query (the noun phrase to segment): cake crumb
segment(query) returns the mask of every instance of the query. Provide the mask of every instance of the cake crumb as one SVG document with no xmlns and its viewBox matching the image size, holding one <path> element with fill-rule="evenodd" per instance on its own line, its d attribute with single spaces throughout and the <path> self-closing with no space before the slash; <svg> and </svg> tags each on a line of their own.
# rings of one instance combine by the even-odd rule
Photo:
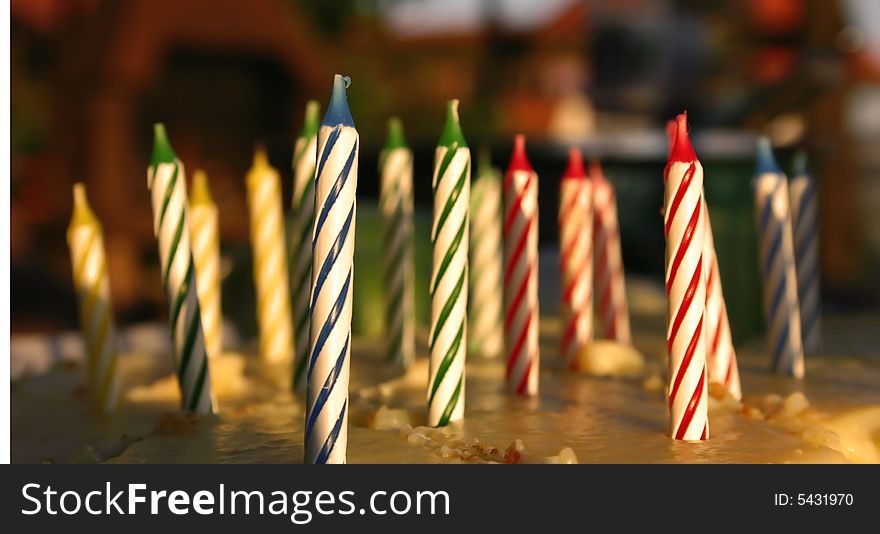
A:
<svg viewBox="0 0 880 534">
<path fill-rule="evenodd" d="M 758 408 L 754 406 L 748 404 L 744 402 L 742 405 L 742 414 L 746 417 L 757 420 L 764 420 L 765 418 L 763 412 Z"/>
<path fill-rule="evenodd" d="M 551 456 L 546 459 L 546 463 L 551 464 L 579 464 L 576 454 L 570 447 L 565 447 L 559 451 L 559 455 Z"/>
<path fill-rule="evenodd" d="M 713 381 L 709 383 L 709 388 L 708 392 L 711 397 L 718 400 L 723 400 L 727 395 L 727 391 L 721 383 Z"/>
<path fill-rule="evenodd" d="M 427 439 L 425 435 L 417 432 L 413 432 L 408 435 L 406 439 L 408 443 L 416 445 L 421 445 L 425 443 Z"/>
<path fill-rule="evenodd" d="M 652 374 L 645 379 L 642 383 L 642 387 L 645 391 L 650 392 L 658 392 L 664 389 L 664 383 L 663 379 L 660 375 L 656 374 Z"/>
<path fill-rule="evenodd" d="M 199 422 L 198 416 L 190 412 L 167 412 L 161 416 L 154 429 L 154 434 L 167 436 L 172 435 L 182 435 L 194 433 L 197 429 Z"/>
<path fill-rule="evenodd" d="M 773 419 L 782 408 L 785 400 L 778 394 L 768 394 L 761 400 L 761 409 L 767 419 Z"/>
<path fill-rule="evenodd" d="M 507 464 L 516 464 L 521 463 L 522 457 L 521 453 L 517 449 L 515 443 L 512 443 L 506 450 L 503 459 L 502 463 Z"/>
<path fill-rule="evenodd" d="M 776 413 L 776 418 L 783 419 L 788 419 L 796 417 L 806 411 L 810 407 L 810 403 L 803 393 L 799 392 L 795 392 L 784 399 L 782 406 L 778 413 Z"/>
<path fill-rule="evenodd" d="M 383 405 L 376 410 L 369 419 L 369 426 L 374 429 L 381 430 L 392 430 L 400 427 L 404 424 L 409 423 L 409 415 L 407 411 L 403 409 L 399 409 L 389 408 Z"/>
</svg>

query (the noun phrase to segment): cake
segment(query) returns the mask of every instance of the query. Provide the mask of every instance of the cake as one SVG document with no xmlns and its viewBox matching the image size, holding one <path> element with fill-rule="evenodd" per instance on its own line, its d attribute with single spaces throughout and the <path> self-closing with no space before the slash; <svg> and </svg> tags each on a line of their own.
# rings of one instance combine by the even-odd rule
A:
<svg viewBox="0 0 880 534">
<path fill-rule="evenodd" d="M 713 385 L 710 390 L 711 439 L 703 443 L 675 442 L 668 437 L 665 377 L 664 303 L 662 289 L 646 283 L 635 283 L 629 288 L 635 347 L 597 340 L 578 355 L 578 373 L 559 370 L 559 320 L 545 312 L 540 325 L 542 364 L 540 396 L 522 399 L 505 393 L 503 360 L 469 357 L 467 364 L 467 409 L 464 421 L 442 428 L 425 427 L 425 393 L 428 376 L 424 331 L 419 337 L 418 360 L 404 375 L 396 374 L 382 362 L 381 340 L 355 339 L 353 345 L 348 463 L 880 463 L 880 367 L 875 346 L 866 335 L 877 322 L 877 316 L 826 317 L 824 354 L 807 358 L 806 379 L 800 381 L 770 374 L 765 345 L 760 339 L 738 348 L 744 396 L 741 404 Z M 14 378 L 11 396 L 11 460 L 16 463 L 301 463 L 303 458 L 303 402 L 288 391 L 288 368 L 267 366 L 249 351 L 229 352 L 211 360 L 213 384 L 220 408 L 215 416 L 197 416 L 179 412 L 179 393 L 168 353 L 130 351 L 120 356 L 121 381 L 126 392 L 124 412 L 100 417 L 91 411 L 78 362 L 59 362 L 42 373 Z"/>
</svg>

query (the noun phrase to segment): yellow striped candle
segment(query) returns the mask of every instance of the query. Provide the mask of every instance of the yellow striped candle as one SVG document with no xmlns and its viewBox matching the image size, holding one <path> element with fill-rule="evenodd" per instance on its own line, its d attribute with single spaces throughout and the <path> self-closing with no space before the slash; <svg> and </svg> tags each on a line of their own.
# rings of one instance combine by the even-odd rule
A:
<svg viewBox="0 0 880 534">
<path fill-rule="evenodd" d="M 255 153 L 253 164 L 246 177 L 247 195 L 251 226 L 251 238 L 253 249 L 253 275 L 256 288 L 257 316 L 260 344 L 260 355 L 267 362 L 278 363 L 291 359 L 293 352 L 293 332 L 292 319 L 280 178 L 278 172 L 270 166 L 264 149 L 258 148 Z"/>
<path fill-rule="evenodd" d="M 95 410 L 104 413 L 113 412 L 119 405 L 119 386 L 116 366 L 117 360 L 116 336 L 111 304 L 109 281 L 101 224 L 89 206 L 84 185 L 78 182 L 74 187 L 74 208 L 67 235 L 71 256 L 74 284 L 79 302 L 80 324 L 86 352 L 86 371 Z"/>
<path fill-rule="evenodd" d="M 190 229 L 196 275 L 197 294 L 199 300 L 207 353 L 209 358 L 217 357 L 222 351 L 222 320 L 221 295 L 219 222 L 218 209 L 212 197 L 209 187 L 206 173 L 200 169 L 195 171 L 193 178 L 192 195 L 190 199 Z"/>
</svg>

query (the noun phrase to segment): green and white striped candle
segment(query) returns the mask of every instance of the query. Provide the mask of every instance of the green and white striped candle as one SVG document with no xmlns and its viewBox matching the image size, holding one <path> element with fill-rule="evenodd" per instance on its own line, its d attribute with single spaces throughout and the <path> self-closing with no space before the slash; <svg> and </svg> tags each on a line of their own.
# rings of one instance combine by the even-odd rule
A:
<svg viewBox="0 0 880 534">
<path fill-rule="evenodd" d="M 306 390 L 309 346 L 309 303 L 311 287 L 312 249 L 312 236 L 315 212 L 315 197 L 314 184 L 317 156 L 317 135 L 319 127 L 319 102 L 312 100 L 307 103 L 303 127 L 296 141 L 292 163 L 293 175 L 293 186 L 291 210 L 291 220 L 288 245 L 290 275 L 294 328 L 294 368 L 293 387 L 295 392 L 304 394 Z"/>
<path fill-rule="evenodd" d="M 147 181 L 151 196 L 154 218 L 154 231 L 159 243 L 160 266 L 167 299 L 172 341 L 172 350 L 181 391 L 183 409 L 198 413 L 211 413 L 215 409 L 197 293 L 196 280 L 187 216 L 187 200 L 185 171 L 182 163 L 176 156 L 169 142 L 163 124 L 155 124 L 154 129 L 154 143 L 151 161 L 147 175 Z"/>
<path fill-rule="evenodd" d="M 432 185 L 434 202 L 432 232 L 433 262 L 430 286 L 431 300 L 430 365 L 428 388 L 428 424 L 432 426 L 445 426 L 450 422 L 462 419 L 464 414 L 465 387 L 466 323 L 468 260 L 468 219 L 470 188 L 470 152 L 462 133 L 458 113 L 458 100 L 451 100 L 448 104 L 446 123 L 435 152 L 435 164 Z"/>
<path fill-rule="evenodd" d="M 491 165 L 489 152 L 485 150 L 480 153 L 476 178 L 472 187 L 470 203 L 471 214 L 470 229 L 469 283 L 468 345 L 472 353 L 484 357 L 499 357 L 504 349 L 503 329 L 503 267 L 502 192 L 501 171 Z"/>
<path fill-rule="evenodd" d="M 380 175 L 380 192 L 379 205 L 383 222 L 384 272 L 386 361 L 403 368 L 409 367 L 415 357 L 414 272 L 413 241 L 413 154 L 406 144 L 401 120 L 395 117 L 390 120 L 387 141 L 379 159 Z"/>
</svg>

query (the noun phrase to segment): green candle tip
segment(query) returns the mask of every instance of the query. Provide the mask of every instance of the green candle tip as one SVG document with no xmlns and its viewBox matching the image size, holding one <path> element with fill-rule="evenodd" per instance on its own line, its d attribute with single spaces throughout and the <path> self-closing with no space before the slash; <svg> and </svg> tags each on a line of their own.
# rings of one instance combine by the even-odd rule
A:
<svg viewBox="0 0 880 534">
<path fill-rule="evenodd" d="M 164 124 L 157 122 L 154 126 L 154 138 L 153 149 L 151 159 L 151 165 L 155 166 L 161 163 L 173 163 L 176 157 L 168 139 Z"/>
<path fill-rule="evenodd" d="M 388 122 L 388 133 L 384 149 L 386 150 L 390 150 L 398 148 L 407 148 L 403 127 L 403 123 L 399 117 L 391 117 Z"/>
<path fill-rule="evenodd" d="M 447 102 L 447 113 L 445 125 L 438 144 L 442 146 L 450 147 L 454 145 L 461 147 L 468 147 L 462 132 L 460 122 L 458 110 L 459 103 L 459 99 L 453 99 Z"/>
<path fill-rule="evenodd" d="M 300 133 L 300 137 L 307 139 L 311 137 L 316 136 L 320 125 L 319 110 L 320 112 L 320 103 L 316 100 L 309 100 L 306 105 L 303 128 Z"/>
</svg>

